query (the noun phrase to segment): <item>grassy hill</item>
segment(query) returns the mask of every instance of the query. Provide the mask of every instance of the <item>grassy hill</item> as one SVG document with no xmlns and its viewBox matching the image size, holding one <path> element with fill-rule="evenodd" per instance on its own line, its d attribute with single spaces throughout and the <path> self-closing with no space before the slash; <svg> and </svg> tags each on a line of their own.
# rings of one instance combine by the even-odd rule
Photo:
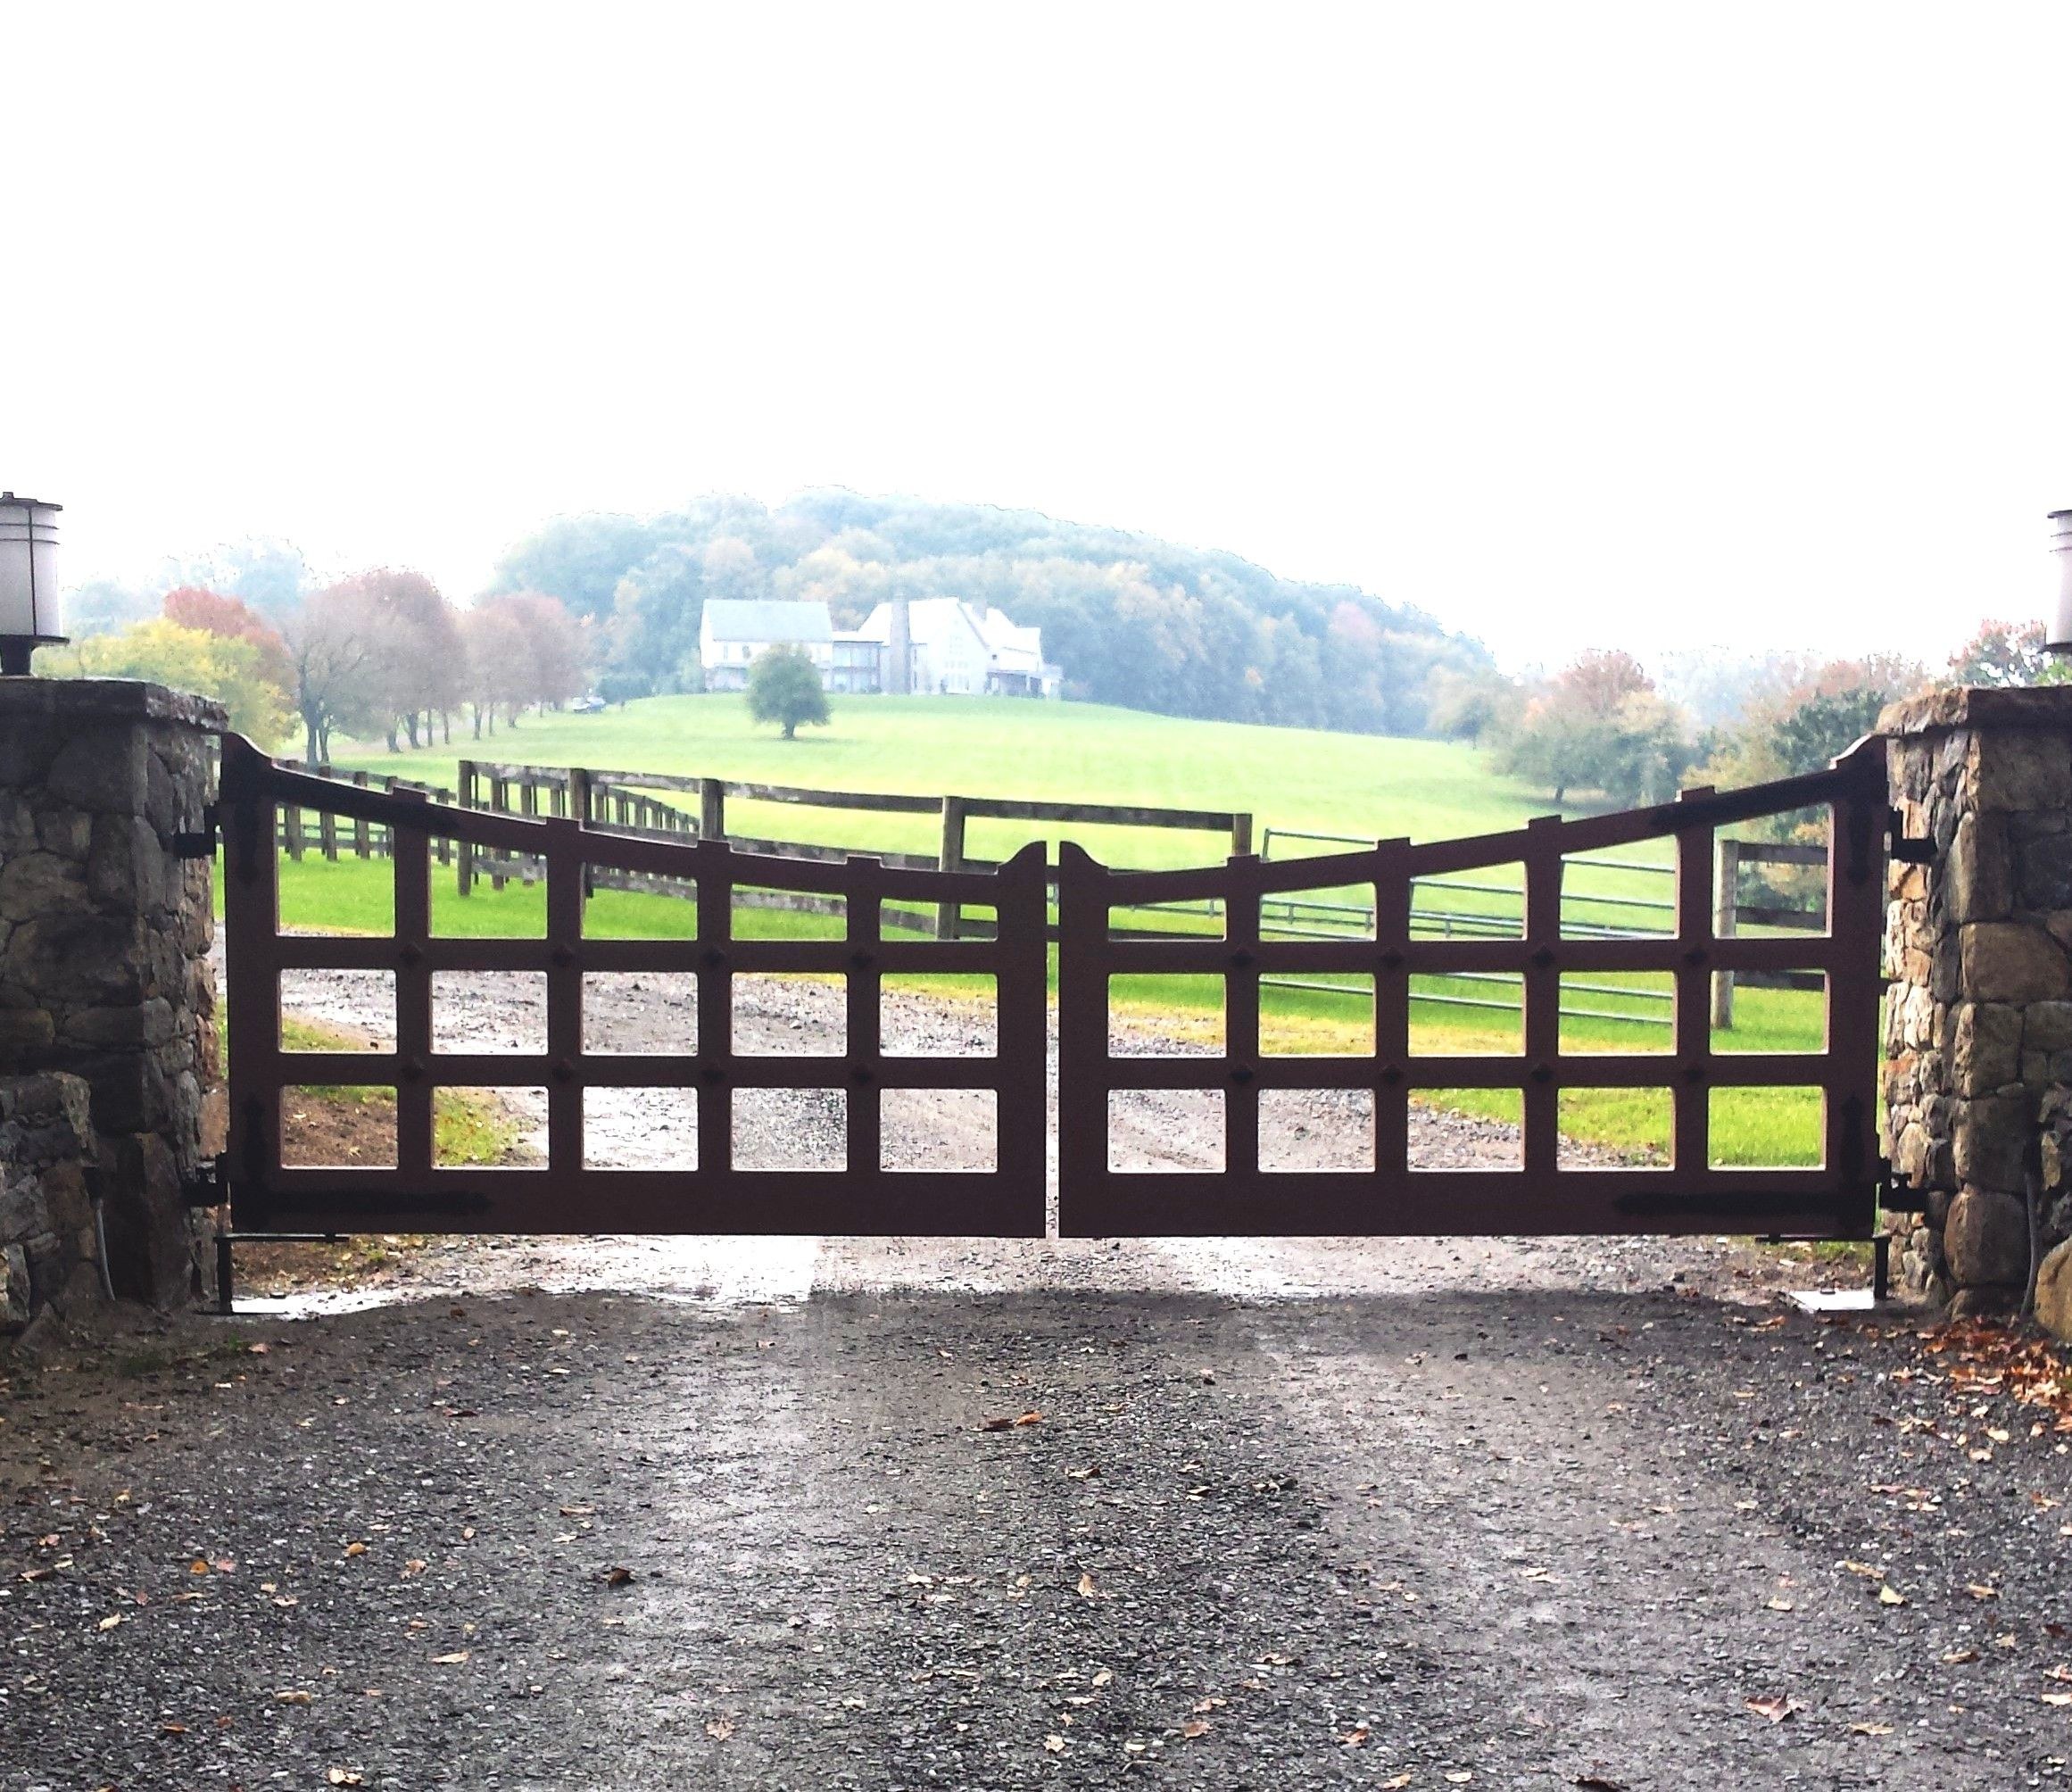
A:
<svg viewBox="0 0 2072 1792">
<path fill-rule="evenodd" d="M 742 697 L 719 694 L 648 698 L 599 716 L 534 716 L 493 738 L 390 755 L 380 743 L 344 743 L 336 764 L 452 786 L 460 758 L 689 774 L 828 789 L 1106 802 L 1254 812 L 1257 825 L 1372 836 L 1443 837 L 1517 826 L 1548 806 L 1521 785 L 1495 774 L 1487 757 L 1463 744 L 1168 718 L 1102 706 L 974 699 L 835 698 L 833 724 L 788 743 L 749 721 Z M 928 818 L 730 804 L 729 827 L 740 833 L 871 848 L 933 850 L 935 830 Z M 1082 832 L 1087 847 L 1112 862 L 1150 866 L 1203 863 L 1221 858 L 1228 846 L 1205 835 L 1143 830 Z M 1032 831 L 1013 824 L 973 824 L 972 851 L 999 857 Z"/>
</svg>

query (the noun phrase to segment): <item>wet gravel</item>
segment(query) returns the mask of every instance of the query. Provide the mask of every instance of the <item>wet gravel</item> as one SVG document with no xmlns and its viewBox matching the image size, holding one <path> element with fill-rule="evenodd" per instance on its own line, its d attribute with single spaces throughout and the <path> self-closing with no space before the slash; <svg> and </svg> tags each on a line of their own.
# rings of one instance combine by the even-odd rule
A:
<svg viewBox="0 0 2072 1792">
<path fill-rule="evenodd" d="M 0 1368 L 0 1787 L 1014 1788 L 1146 1783 L 1180 1788 L 1989 1788 L 2059 1784 L 2071 1750 L 2072 1622 L 2062 1567 L 2072 1522 L 2072 1456 L 2050 1413 L 1952 1390 L 1905 1319 L 1815 1321 L 1774 1305 L 1779 1269 L 1720 1240 L 456 1240 L 403 1253 L 376 1288 L 302 1298 L 289 1315 L 145 1322 L 76 1357 Z M 744 1027 L 811 1048 L 828 1035 L 810 986 L 744 991 Z M 1421 1122 L 1431 1149 L 1471 1156 L 1515 1149 L 1507 1129 L 1435 1114 Z M 533 1020 L 513 991 L 452 1016 L 470 1038 L 521 1037 Z M 897 1038 L 983 1038 L 970 1011 L 916 1000 Z M 377 1032 L 378 1001 L 342 984 L 303 995 L 329 1022 Z M 1181 1116 L 1151 1105 L 1121 1129 L 1146 1152 L 1194 1149 Z M 658 991 L 596 999 L 601 1021 L 681 1029 Z"/>
<path fill-rule="evenodd" d="M 930 1290 L 924 1260 L 870 1292 L 885 1263 L 830 1246 L 807 1298 L 742 1307 L 593 1295 L 421 1301 L 319 1321 L 189 1329 L 156 1345 L 21 1381 L 0 1424 L 0 1785 L 1018 1787 L 1148 1781 L 1185 1787 L 2002 1786 L 2058 1783 L 2072 1738 L 2065 1688 L 2065 1445 L 1998 1401 L 1956 1425 L 1907 1327 L 1831 1324 L 1682 1292 L 1605 1294 L 1540 1287 L 1293 1299 L 1098 1287 L 1066 1265 L 1049 1286 L 987 1298 Z M 1187 1279 L 1147 1246 L 1140 1280 Z"/>
</svg>

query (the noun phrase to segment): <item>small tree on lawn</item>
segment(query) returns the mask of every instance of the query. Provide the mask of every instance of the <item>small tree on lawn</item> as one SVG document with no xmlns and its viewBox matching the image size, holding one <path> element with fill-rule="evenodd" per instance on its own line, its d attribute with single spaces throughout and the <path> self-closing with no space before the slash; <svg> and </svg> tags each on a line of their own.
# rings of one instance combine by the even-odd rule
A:
<svg viewBox="0 0 2072 1792">
<path fill-rule="evenodd" d="M 747 687 L 748 709 L 752 722 L 774 722 L 781 726 L 783 739 L 792 740 L 799 725 L 828 725 L 830 711 L 818 671 L 804 650 L 793 644 L 770 648 L 757 657 L 750 668 Z"/>
</svg>

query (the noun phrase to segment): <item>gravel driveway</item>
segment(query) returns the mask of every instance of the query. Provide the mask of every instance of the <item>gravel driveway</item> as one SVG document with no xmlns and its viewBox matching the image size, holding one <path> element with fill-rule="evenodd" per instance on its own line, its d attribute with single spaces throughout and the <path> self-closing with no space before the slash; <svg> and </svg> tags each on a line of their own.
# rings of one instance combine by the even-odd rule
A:
<svg viewBox="0 0 2072 1792">
<path fill-rule="evenodd" d="M 2072 1749 L 2072 1605 L 2062 1586 L 2072 1464 L 2058 1432 L 1997 1394 L 1957 1396 L 1905 1323 L 1822 1323 L 1774 1310 L 1750 1261 L 1711 1241 L 791 1240 L 478 1242 L 417 1255 L 385 1306 L 293 1320 L 191 1321 L 17 1378 L 0 1412 L 0 1787 L 978 1788 L 1147 1784 L 1191 1788 L 2012 1787 L 2058 1783 Z"/>
</svg>

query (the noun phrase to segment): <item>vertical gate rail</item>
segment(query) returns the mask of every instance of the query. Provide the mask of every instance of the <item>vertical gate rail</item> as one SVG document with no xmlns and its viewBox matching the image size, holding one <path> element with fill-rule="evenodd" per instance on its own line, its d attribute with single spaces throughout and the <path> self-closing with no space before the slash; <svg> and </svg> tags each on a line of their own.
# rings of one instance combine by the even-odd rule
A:
<svg viewBox="0 0 2072 1792">
<path fill-rule="evenodd" d="M 1045 1230 L 1047 894 L 1042 848 L 1032 845 L 995 872 L 954 874 L 893 868 L 865 857 L 837 864 L 747 855 L 721 841 L 670 842 L 588 827 L 579 816 L 525 817 L 435 803 L 421 793 L 367 791 L 279 767 L 239 736 L 224 741 L 220 788 L 225 851 L 231 1136 L 227 1165 L 233 1225 L 240 1230 L 583 1232 L 1041 1235 Z M 300 809 L 387 826 L 393 841 L 394 928 L 388 937 L 295 935 L 280 928 L 276 830 L 281 811 Z M 433 841 L 460 841 L 479 858 L 536 857 L 546 866 L 546 925 L 541 939 L 446 937 L 431 931 Z M 957 972 L 991 975 L 997 992 L 997 1053 L 990 1058 L 885 1055 L 880 1033 L 881 979 L 888 974 Z M 282 1048 L 281 973 L 309 968 L 393 972 L 396 994 L 395 1047 L 385 1052 L 288 1052 Z M 996 1168 L 987 1171 L 890 1171 L 881 1166 L 881 1091 L 989 1090 L 996 1099 Z M 433 1048 L 432 977 L 435 972 L 543 972 L 548 999 L 544 1053 L 440 1052 Z M 644 1171 L 589 1167 L 584 1152 L 584 1091 L 603 1086 L 696 1091 L 698 1146 L 694 1168 Z M 814 973 L 846 983 L 845 1055 L 818 1058 L 739 1052 L 733 1046 L 733 977 L 767 973 Z M 698 1049 L 693 1054 L 586 1052 L 583 1016 L 586 973 L 695 973 Z M 284 1091 L 324 1085 L 394 1088 L 397 1159 L 393 1166 L 297 1166 L 282 1162 Z M 434 1091 L 454 1086 L 547 1090 L 547 1161 L 541 1167 L 451 1167 L 434 1161 Z M 845 1154 L 825 1169 L 736 1169 L 732 1157 L 733 1099 L 740 1090 L 839 1088 L 847 1095 Z M 590 873 L 598 867 L 691 884 L 698 895 L 694 939 L 590 938 L 584 925 Z M 732 930 L 736 885 L 844 899 L 846 935 L 830 939 L 735 939 Z M 998 913 L 996 936 L 952 942 L 882 938 L 885 902 L 925 908 L 948 900 L 983 905 Z"/>
<path fill-rule="evenodd" d="M 1862 743 L 1825 771 L 1732 793 L 1687 791 L 1677 803 L 1573 822 L 1545 817 L 1513 833 L 1273 863 L 1242 857 L 1223 867 L 1177 872 L 1115 872 L 1068 842 L 1059 859 L 1059 1229 L 1061 1235 L 1666 1233 L 1727 1230 L 1836 1238 L 1871 1237 L 1879 1182 L 1875 1100 L 1887 803 L 1883 742 Z M 1716 932 L 1712 900 L 1715 839 L 1723 825 L 1819 807 L 1830 809 L 1826 931 L 1778 937 Z M 1561 897 L 1564 858 L 1666 838 L 1675 842 L 1674 936 L 1655 938 L 1563 936 Z M 1821 972 L 1828 991 L 1826 1042 L 1819 1052 L 1713 1052 L 1708 1021 L 1714 972 Z M 1225 1042 L 1221 1056 L 1113 1056 L 1107 1025 L 1112 976 L 1218 976 L 1225 984 Z M 1408 1020 L 1413 975 L 1496 972 L 1522 980 L 1524 1049 L 1518 1055 L 1413 1055 Z M 1261 976 L 1372 975 L 1375 999 L 1372 1050 L 1350 1056 L 1264 1055 L 1258 1047 Z M 1226 1127 L 1222 1172 L 1131 1171 L 1110 1166 L 1111 1096 L 1140 1090 L 1220 1092 Z M 1273 1090 L 1370 1091 L 1373 1108 L 1372 1169 L 1263 1171 L 1259 1156 L 1260 1096 Z M 1741 1087 L 1817 1088 L 1824 1100 L 1819 1167 L 1715 1167 L 1710 1146 L 1710 1091 Z M 1564 975 L 1669 973 L 1675 997 L 1669 1052 L 1562 1052 L 1558 1008 Z M 1409 1104 L 1419 1090 L 1516 1090 L 1524 1133 L 1520 1169 L 1411 1167 Z M 1562 1166 L 1558 1118 L 1564 1089 L 1666 1090 L 1672 1116 L 1671 1161 L 1661 1167 Z M 1521 867 L 1526 894 L 1521 934 L 1508 938 L 1413 938 L 1412 880 L 1496 867 Z M 1262 896 L 1371 886 L 1376 919 L 1374 939 L 1262 939 Z M 1225 905 L 1225 936 L 1117 937 L 1110 910 L 1204 900 Z"/>
</svg>

